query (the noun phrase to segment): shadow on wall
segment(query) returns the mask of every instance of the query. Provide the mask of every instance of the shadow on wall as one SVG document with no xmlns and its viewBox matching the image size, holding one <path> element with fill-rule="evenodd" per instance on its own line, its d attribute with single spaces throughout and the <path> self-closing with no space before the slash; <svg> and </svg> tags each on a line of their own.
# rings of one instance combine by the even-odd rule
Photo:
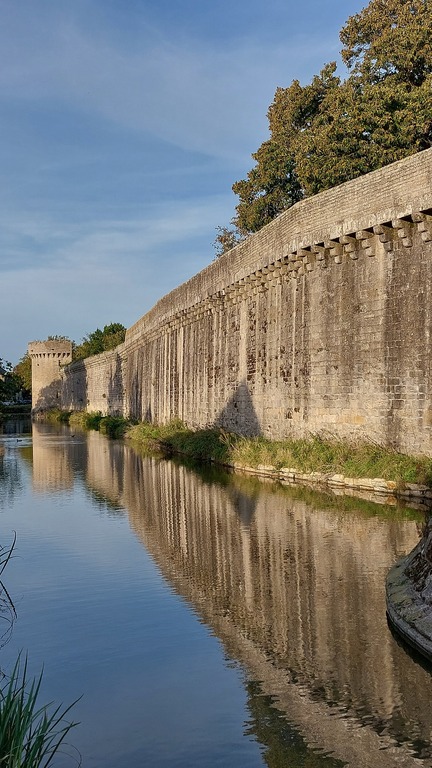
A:
<svg viewBox="0 0 432 768">
<path fill-rule="evenodd" d="M 42 412 L 50 409 L 62 407 L 63 393 L 63 389 L 64 383 L 62 379 L 58 378 L 45 387 L 40 390 L 38 397 L 32 408 L 32 413 Z"/>
<path fill-rule="evenodd" d="M 114 369 L 110 371 L 107 396 L 107 409 L 108 415 L 115 416 L 124 416 L 123 393 L 123 375 L 120 355 L 117 352 L 115 360 L 115 365 Z"/>
<path fill-rule="evenodd" d="M 236 433 L 249 437 L 260 436 L 262 432 L 259 420 L 255 410 L 250 392 L 245 382 L 241 382 L 231 397 L 218 416 L 215 421 L 215 425 Z"/>
<path fill-rule="evenodd" d="M 85 364 L 80 360 L 73 363 L 65 370 L 63 384 L 63 397 L 62 408 L 73 410 L 87 410 L 88 402 L 87 392 L 88 388 L 87 383 L 87 374 Z"/>
</svg>

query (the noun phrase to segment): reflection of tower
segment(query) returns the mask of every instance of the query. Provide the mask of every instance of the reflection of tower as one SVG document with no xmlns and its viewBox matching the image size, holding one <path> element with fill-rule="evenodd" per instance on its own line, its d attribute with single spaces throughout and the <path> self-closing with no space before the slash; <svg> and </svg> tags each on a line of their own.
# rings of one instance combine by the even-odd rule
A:
<svg viewBox="0 0 432 768">
<path fill-rule="evenodd" d="M 42 342 L 30 342 L 28 346 L 28 353 L 32 360 L 32 412 L 42 411 L 56 407 L 61 407 L 62 401 L 61 395 L 62 379 L 62 373 L 61 368 L 72 361 L 72 343 L 67 340 L 49 340 Z"/>
<path fill-rule="evenodd" d="M 68 442 L 49 432 L 44 424 L 34 423 L 32 427 L 33 467 L 33 490 L 37 492 L 51 493 L 65 490 L 73 487 L 73 469 L 71 457 L 71 447 Z"/>
</svg>

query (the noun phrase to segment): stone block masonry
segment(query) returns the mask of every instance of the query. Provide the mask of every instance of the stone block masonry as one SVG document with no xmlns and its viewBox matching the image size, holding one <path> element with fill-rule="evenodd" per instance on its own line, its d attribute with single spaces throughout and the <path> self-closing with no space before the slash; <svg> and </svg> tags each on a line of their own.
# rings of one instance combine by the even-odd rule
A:
<svg viewBox="0 0 432 768">
<path fill-rule="evenodd" d="M 432 455 L 432 374 L 431 365 L 432 301 L 432 150 L 428 150 L 296 204 L 278 218 L 159 301 L 152 310 L 127 331 L 124 344 L 111 352 L 65 367 L 62 390 L 64 408 L 95 410 L 163 423 L 177 416 L 193 428 L 215 424 L 245 435 L 263 435 L 275 439 L 323 432 L 343 438 L 373 440 L 410 453 Z"/>
</svg>

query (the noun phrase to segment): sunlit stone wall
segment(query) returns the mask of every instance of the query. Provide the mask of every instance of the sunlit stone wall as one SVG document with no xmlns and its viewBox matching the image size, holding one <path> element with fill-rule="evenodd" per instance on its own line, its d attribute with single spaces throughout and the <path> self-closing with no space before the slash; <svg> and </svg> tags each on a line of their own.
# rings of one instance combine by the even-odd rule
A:
<svg viewBox="0 0 432 768">
<path fill-rule="evenodd" d="M 48 340 L 42 342 L 38 341 L 30 342 L 28 346 L 28 353 L 32 361 L 32 413 L 42 412 L 48 409 L 63 407 L 63 367 L 72 361 L 72 342 L 65 340 Z"/>
<path fill-rule="evenodd" d="M 325 431 L 341 437 L 357 437 L 386 443 L 404 451 L 432 454 L 432 390 L 430 342 L 432 327 L 432 150 L 426 151 L 296 204 L 277 219 L 158 302 L 153 309 L 128 330 L 124 346 L 67 370 L 65 387 L 69 406 L 165 422 L 177 416 L 195 428 L 214 423 L 243 434 L 281 438 Z"/>
<path fill-rule="evenodd" d="M 104 415 L 123 415 L 124 409 L 123 404 L 124 400 L 123 369 L 124 364 L 123 345 L 121 345 L 114 350 L 106 352 L 96 356 L 74 362 L 66 369 L 62 384 L 63 406 L 66 410 L 85 410 L 93 412 L 99 411 Z"/>
</svg>

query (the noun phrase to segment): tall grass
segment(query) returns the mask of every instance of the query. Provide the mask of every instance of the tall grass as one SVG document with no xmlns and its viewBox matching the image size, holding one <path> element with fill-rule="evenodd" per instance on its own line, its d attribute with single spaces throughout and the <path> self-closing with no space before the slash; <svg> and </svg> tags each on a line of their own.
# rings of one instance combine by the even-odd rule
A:
<svg viewBox="0 0 432 768">
<path fill-rule="evenodd" d="M 13 622 L 16 616 L 15 608 L 11 598 L 2 579 L 2 575 L 12 556 L 16 540 L 16 534 L 14 534 L 13 543 L 8 547 L 0 544 L 0 618 L 2 627 L 2 631 L 0 635 L 0 646 L 3 646 L 9 638 L 12 630 Z"/>
<path fill-rule="evenodd" d="M 59 750 L 69 732 L 77 724 L 66 722 L 65 718 L 76 702 L 65 708 L 58 706 L 52 709 L 52 705 L 39 705 L 38 701 L 42 677 L 42 672 L 37 678 L 29 679 L 27 671 L 27 658 L 22 662 L 19 656 L 9 677 L 5 677 L 0 689 L 0 767 L 5 768 L 48 768 Z"/>
<path fill-rule="evenodd" d="M 20 653 L 10 675 L 1 673 L 0 694 L 0 768 L 48 768 L 64 743 L 69 731 L 77 724 L 64 720 L 76 702 L 67 707 L 39 704 L 39 696 L 42 679 L 42 672 L 37 678 L 29 678 L 27 658 L 21 659 Z M 16 535 L 10 547 L 0 545 L 0 616 L 6 622 L 7 628 L 1 637 L 3 645 L 9 635 L 16 615 L 14 605 L 2 579 L 3 572 L 10 561 L 15 545 Z"/>
<path fill-rule="evenodd" d="M 180 453 L 196 459 L 254 468 L 263 465 L 279 470 L 283 468 L 293 469 L 300 473 L 317 472 L 328 475 L 339 474 L 354 478 L 382 478 L 393 481 L 402 486 L 406 483 L 419 483 L 432 486 L 432 459 L 424 456 L 413 457 L 374 443 L 344 441 L 331 436 L 326 437 L 315 435 L 303 439 L 278 441 L 272 441 L 260 436 L 254 437 L 243 437 L 217 428 L 193 431 L 180 422 L 175 421 L 165 425 L 139 424 L 129 429 L 126 436 L 138 443 L 157 449 L 166 454 Z"/>
</svg>

